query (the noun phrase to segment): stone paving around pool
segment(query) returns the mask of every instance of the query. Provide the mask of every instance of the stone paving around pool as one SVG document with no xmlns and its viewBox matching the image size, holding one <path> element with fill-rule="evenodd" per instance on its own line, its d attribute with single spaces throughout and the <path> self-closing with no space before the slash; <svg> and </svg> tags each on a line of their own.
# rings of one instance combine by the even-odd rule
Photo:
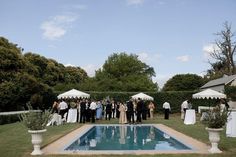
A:
<svg viewBox="0 0 236 157">
<path fill-rule="evenodd" d="M 85 155 L 112 154 L 184 154 L 188 153 L 190 154 L 194 153 L 201 154 L 208 154 L 209 152 L 208 153 L 209 146 L 195 139 L 177 131 L 173 129 L 162 124 L 148 124 L 154 126 L 182 143 L 192 148 L 192 150 L 170 150 L 172 151 L 164 150 L 113 150 L 89 150 L 69 151 L 65 151 L 64 149 L 75 139 L 80 136 L 81 136 L 94 126 L 95 125 L 84 125 L 59 139 L 43 148 L 42 151 L 46 154 L 76 154 Z"/>
</svg>

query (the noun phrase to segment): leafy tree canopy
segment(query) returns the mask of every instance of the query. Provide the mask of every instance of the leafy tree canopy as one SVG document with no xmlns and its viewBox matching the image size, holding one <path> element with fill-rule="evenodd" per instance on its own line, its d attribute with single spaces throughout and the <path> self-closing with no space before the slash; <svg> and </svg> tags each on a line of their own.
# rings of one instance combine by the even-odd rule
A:
<svg viewBox="0 0 236 157">
<path fill-rule="evenodd" d="M 107 91 L 157 91 L 157 84 L 153 83 L 151 77 L 156 75 L 155 74 L 154 69 L 139 60 L 137 55 L 132 54 L 128 55 L 129 54 L 122 52 L 124 53 L 115 53 L 108 57 L 108 58 L 105 62 L 102 68 L 96 71 L 95 77 L 92 79 L 87 80 L 87 81 L 83 86 L 82 88 L 87 88 L 88 90 Z"/>
<path fill-rule="evenodd" d="M 201 77 L 195 74 L 177 74 L 167 81 L 162 90 L 165 91 L 191 91 L 199 89 L 204 83 L 204 79 Z"/>
<path fill-rule="evenodd" d="M 59 84 L 63 84 L 62 91 L 66 86 L 68 84 L 73 84 L 78 86 L 79 84 L 88 78 L 87 73 L 82 69 L 78 67 L 66 67 L 52 59 L 48 59 L 42 56 L 29 52 L 22 55 L 22 48 L 17 47 L 17 45 L 9 42 L 6 38 L 0 37 L 0 103 L 0 112 L 3 111 L 22 110 L 26 103 L 29 102 L 31 103 L 33 107 L 42 109 L 50 106 L 55 97 L 53 90 L 53 87 Z"/>
</svg>

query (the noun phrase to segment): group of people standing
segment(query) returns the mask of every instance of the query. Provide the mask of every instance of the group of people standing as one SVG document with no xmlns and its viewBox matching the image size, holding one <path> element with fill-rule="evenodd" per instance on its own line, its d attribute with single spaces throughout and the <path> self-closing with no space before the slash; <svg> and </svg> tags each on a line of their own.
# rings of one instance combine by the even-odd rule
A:
<svg viewBox="0 0 236 157">
<path fill-rule="evenodd" d="M 107 120 L 111 120 L 111 118 L 118 118 L 120 124 L 124 124 L 128 123 L 129 124 L 142 123 L 142 120 L 146 120 L 148 115 L 152 120 L 154 113 L 156 107 L 152 101 L 145 101 L 139 98 L 136 100 L 130 99 L 125 102 L 120 101 L 108 100 L 97 101 L 83 98 L 84 99 L 75 99 L 63 100 L 59 100 L 59 102 L 55 101 L 52 107 L 52 112 L 60 115 L 62 119 L 67 119 L 68 114 L 68 110 L 72 108 L 77 110 L 77 122 L 83 123 L 88 122 L 95 123 L 95 120 L 99 120 L 103 119 Z M 185 100 L 181 105 L 181 119 L 184 120 L 187 110 L 192 108 L 192 105 L 189 100 Z M 171 107 L 169 102 L 164 102 L 162 107 L 164 111 L 164 119 L 169 119 L 169 115 L 171 111 Z M 230 108 L 226 100 L 220 100 L 220 106 L 222 110 Z"/>
<path fill-rule="evenodd" d="M 77 122 L 83 123 L 88 122 L 96 123 L 95 122 L 95 120 L 99 120 L 104 118 L 106 120 L 111 120 L 111 118 L 118 118 L 120 124 L 124 124 L 129 123 L 129 124 L 140 123 L 143 121 L 141 120 L 146 120 L 148 114 L 148 117 L 153 118 L 153 114 L 155 107 L 154 103 L 150 101 L 149 104 L 145 103 L 144 101 L 139 98 L 137 99 L 139 100 L 134 100 L 130 99 L 129 101 L 125 102 L 117 102 L 113 100 L 97 101 L 86 99 L 77 99 L 63 100 L 59 100 L 59 102 L 56 101 L 53 103 L 52 110 L 53 113 L 58 113 L 62 118 L 67 119 L 69 109 L 74 108 L 72 109 L 77 109 Z"/>
<path fill-rule="evenodd" d="M 151 100 L 148 105 L 142 100 L 139 97 L 138 100 L 133 100 L 131 99 L 125 103 L 120 103 L 119 105 L 119 109 L 118 111 L 120 112 L 119 119 L 119 123 L 122 124 L 128 123 L 130 124 L 141 123 L 142 121 L 147 119 L 147 116 L 151 118 L 151 119 L 153 118 L 153 114 L 155 107 L 154 103 Z"/>
</svg>

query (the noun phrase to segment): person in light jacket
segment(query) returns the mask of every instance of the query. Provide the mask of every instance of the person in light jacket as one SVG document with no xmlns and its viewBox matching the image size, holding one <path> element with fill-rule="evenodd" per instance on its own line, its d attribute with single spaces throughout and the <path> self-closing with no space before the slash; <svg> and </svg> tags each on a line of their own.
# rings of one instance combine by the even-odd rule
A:
<svg viewBox="0 0 236 157">
<path fill-rule="evenodd" d="M 119 108 L 120 113 L 119 122 L 121 124 L 126 124 L 127 122 L 127 117 L 126 112 L 127 108 L 124 103 L 120 103 Z"/>
<path fill-rule="evenodd" d="M 166 102 L 163 104 L 164 111 L 165 113 L 164 119 L 169 119 L 169 115 L 171 108 L 170 107 L 170 103 Z"/>
</svg>

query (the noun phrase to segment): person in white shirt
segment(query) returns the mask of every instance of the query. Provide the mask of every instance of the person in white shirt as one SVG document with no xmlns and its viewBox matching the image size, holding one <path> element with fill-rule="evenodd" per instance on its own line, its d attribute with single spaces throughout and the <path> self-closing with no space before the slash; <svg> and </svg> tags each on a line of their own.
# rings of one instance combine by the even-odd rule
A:
<svg viewBox="0 0 236 157">
<path fill-rule="evenodd" d="M 96 102 L 92 100 L 92 101 L 89 108 L 90 108 L 91 112 L 91 115 L 92 123 L 95 123 L 95 117 L 97 106 Z"/>
<path fill-rule="evenodd" d="M 181 104 L 181 119 L 184 120 L 186 112 L 186 111 L 189 107 L 189 102 L 190 101 L 186 100 Z"/>
<path fill-rule="evenodd" d="M 112 118 L 115 118 L 115 111 L 116 105 L 114 99 L 112 102 Z"/>
<path fill-rule="evenodd" d="M 169 119 L 169 115 L 171 108 L 170 109 L 170 104 L 167 102 L 166 101 L 163 105 L 163 106 L 165 113 L 164 119 Z"/>
<path fill-rule="evenodd" d="M 63 100 L 59 103 L 58 109 L 59 107 L 59 113 L 61 116 L 63 120 L 65 114 L 67 111 L 68 107 L 67 103 Z"/>
</svg>

